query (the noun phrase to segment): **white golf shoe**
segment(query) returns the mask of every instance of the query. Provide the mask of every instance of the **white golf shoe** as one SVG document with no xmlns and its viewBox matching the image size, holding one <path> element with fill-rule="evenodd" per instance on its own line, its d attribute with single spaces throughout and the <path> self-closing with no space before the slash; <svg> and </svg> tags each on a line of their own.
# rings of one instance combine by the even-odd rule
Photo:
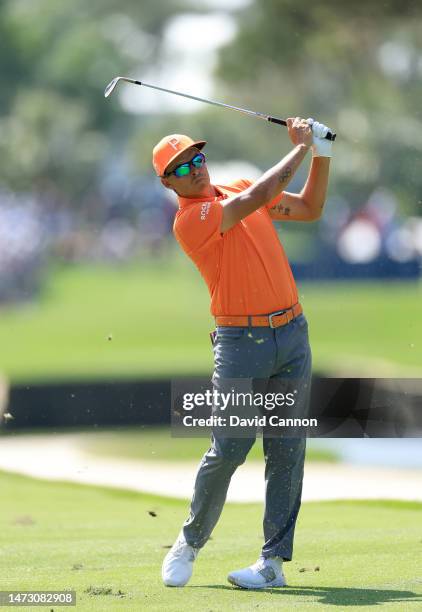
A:
<svg viewBox="0 0 422 612">
<path fill-rule="evenodd" d="M 278 558 L 266 558 L 260 557 L 257 562 L 249 567 L 233 572 L 228 575 L 228 581 L 232 584 L 239 587 L 247 589 L 257 589 L 275 587 L 281 587 L 286 586 L 286 581 L 282 569 L 282 560 Z"/>
<path fill-rule="evenodd" d="M 182 587 L 186 585 L 192 575 L 193 565 L 199 551 L 198 549 L 188 545 L 184 537 L 183 532 L 181 532 L 176 541 L 165 557 L 162 566 L 162 578 L 165 585 L 175 587 Z"/>
</svg>

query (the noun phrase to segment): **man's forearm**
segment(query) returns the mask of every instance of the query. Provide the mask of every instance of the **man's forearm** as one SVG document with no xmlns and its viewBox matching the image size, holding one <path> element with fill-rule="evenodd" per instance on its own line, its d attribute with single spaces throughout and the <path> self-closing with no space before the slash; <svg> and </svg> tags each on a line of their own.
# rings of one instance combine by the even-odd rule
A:
<svg viewBox="0 0 422 612">
<path fill-rule="evenodd" d="M 313 218 L 320 218 L 325 202 L 327 193 L 330 161 L 330 157 L 313 157 L 308 178 L 301 192 L 302 197 Z"/>
<path fill-rule="evenodd" d="M 262 175 L 248 190 L 249 194 L 256 205 L 253 209 L 254 210 L 262 206 L 280 194 L 287 186 L 309 150 L 309 147 L 303 144 L 298 145 L 276 165 L 271 168 Z"/>
<path fill-rule="evenodd" d="M 221 232 L 227 231 L 242 219 L 261 207 L 281 193 L 287 186 L 308 151 L 309 147 L 303 144 L 299 144 L 276 165 L 263 174 L 258 181 L 241 193 L 231 198 L 223 204 L 223 215 L 221 227 Z"/>
</svg>

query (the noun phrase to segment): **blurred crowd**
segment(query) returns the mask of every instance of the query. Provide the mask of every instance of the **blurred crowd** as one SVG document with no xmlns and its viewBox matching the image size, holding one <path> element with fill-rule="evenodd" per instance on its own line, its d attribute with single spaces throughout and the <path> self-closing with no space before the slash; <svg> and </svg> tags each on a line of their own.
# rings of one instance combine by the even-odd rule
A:
<svg viewBox="0 0 422 612">
<path fill-rule="evenodd" d="M 4 302 L 31 299 L 41 287 L 44 269 L 50 261 L 66 263 L 94 262 L 115 263 L 139 259 L 146 263 L 150 258 L 165 257 L 172 243 L 172 228 L 176 207 L 175 196 L 152 177 L 120 181 L 108 174 L 102 185 L 101 201 L 95 205 L 99 211 L 95 220 L 87 221 L 86 214 L 79 214 L 70 208 L 57 206 L 33 194 L 16 195 L 6 191 L 0 192 L 0 300 Z M 307 234 L 311 238 L 312 253 L 293 246 L 290 256 L 293 264 L 297 263 L 302 277 L 313 277 L 318 269 L 318 278 L 360 277 L 360 269 L 364 277 L 419 277 L 422 258 L 422 218 L 412 217 L 401 220 L 397 215 L 395 198 L 388 190 L 377 189 L 363 206 L 357 209 L 338 196 L 329 199 L 325 213 L 320 223 Z M 293 240 L 301 242 L 300 231 L 296 229 Z M 289 239 L 289 230 L 284 227 L 282 231 L 284 239 Z M 312 258 L 313 267 L 299 266 Z M 347 273 L 352 266 L 355 273 Z"/>
<path fill-rule="evenodd" d="M 0 190 L 0 302 L 30 301 L 41 288 L 44 272 L 49 263 L 123 262 L 138 258 L 144 261 L 150 258 L 163 256 L 167 250 L 176 208 L 174 199 L 153 181 L 135 181 L 119 194 L 106 193 L 97 206 L 102 211 L 95 220 L 88 221 L 85 214 L 80 214 L 67 207 L 55 207 L 35 194 L 15 194 Z"/>
</svg>

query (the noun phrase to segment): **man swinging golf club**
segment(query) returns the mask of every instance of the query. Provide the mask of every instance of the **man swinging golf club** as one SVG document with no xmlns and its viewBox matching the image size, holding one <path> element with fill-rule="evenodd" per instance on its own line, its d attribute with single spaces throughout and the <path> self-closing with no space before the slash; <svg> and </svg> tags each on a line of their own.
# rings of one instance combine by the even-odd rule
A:
<svg viewBox="0 0 422 612">
<path fill-rule="evenodd" d="M 217 322 L 213 346 L 215 365 L 213 377 L 213 387 L 222 390 L 225 381 L 262 379 L 272 381 L 286 377 L 300 381 L 299 395 L 304 406 L 308 402 L 311 373 L 311 358 L 306 320 L 302 312 L 293 275 L 272 221 L 315 221 L 321 216 L 326 197 L 332 142 L 325 138 L 330 129 L 321 123 L 296 117 L 287 119 L 288 133 L 294 148 L 254 183 L 243 178 L 229 185 L 215 185 L 211 182 L 202 148 L 207 144 L 179 134 L 167 135 L 153 149 L 153 166 L 163 185 L 177 193 L 179 205 L 174 224 L 174 233 L 182 248 L 198 267 L 208 286 L 211 298 L 211 312 Z M 306 441 L 305 437 L 268 437 L 264 435 L 266 498 L 263 524 L 265 541 L 258 561 L 249 567 L 229 573 L 228 580 L 239 587 L 254 589 L 285 586 L 282 562 L 291 560 L 295 526 L 300 506 Z M 189 515 L 175 543 L 164 559 L 161 575 L 166 586 L 180 587 L 185 586 L 192 574 L 194 560 L 209 538 L 221 514 L 231 477 L 238 466 L 243 463 L 255 440 L 255 435 L 228 437 L 213 429 L 210 449 L 205 453 L 197 473 Z M 312 159 L 306 183 L 299 195 L 284 191 L 310 148 Z"/>
</svg>

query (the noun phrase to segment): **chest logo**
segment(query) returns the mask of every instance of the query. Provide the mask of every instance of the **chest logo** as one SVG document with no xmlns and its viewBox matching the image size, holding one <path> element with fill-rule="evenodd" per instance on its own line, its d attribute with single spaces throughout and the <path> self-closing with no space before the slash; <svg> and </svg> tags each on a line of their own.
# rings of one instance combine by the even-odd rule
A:
<svg viewBox="0 0 422 612">
<path fill-rule="evenodd" d="M 206 220 L 206 216 L 209 212 L 210 207 L 211 203 L 210 202 L 206 202 L 201 205 L 200 213 L 200 217 L 201 221 L 205 221 Z"/>
</svg>

